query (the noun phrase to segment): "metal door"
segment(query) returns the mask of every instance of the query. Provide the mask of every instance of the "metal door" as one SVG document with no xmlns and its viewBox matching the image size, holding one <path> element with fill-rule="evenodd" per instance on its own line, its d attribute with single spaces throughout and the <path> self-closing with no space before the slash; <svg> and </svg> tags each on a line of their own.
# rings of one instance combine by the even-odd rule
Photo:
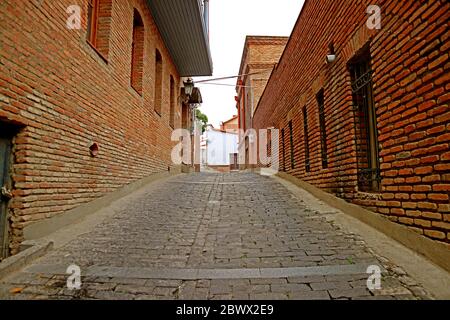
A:
<svg viewBox="0 0 450 320">
<path fill-rule="evenodd" d="M 10 169 L 12 137 L 5 132 L 1 132 L 4 129 L 3 124 L 0 123 L 0 129 L 1 127 L 0 135 L 0 260 L 7 257 L 9 253 L 9 245 L 8 236 L 9 230 L 8 211 L 7 209 L 8 201 L 12 198 L 10 182 Z"/>
</svg>

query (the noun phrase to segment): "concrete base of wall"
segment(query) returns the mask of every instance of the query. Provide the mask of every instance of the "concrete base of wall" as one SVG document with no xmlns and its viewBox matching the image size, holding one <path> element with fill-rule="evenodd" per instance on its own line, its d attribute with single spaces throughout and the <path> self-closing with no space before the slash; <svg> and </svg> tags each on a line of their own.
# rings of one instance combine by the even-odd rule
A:
<svg viewBox="0 0 450 320">
<path fill-rule="evenodd" d="M 181 173 L 181 166 L 175 166 L 177 167 L 172 167 L 166 172 L 158 173 L 132 183 L 102 197 L 56 216 L 48 219 L 31 224 L 24 229 L 24 236 L 26 241 L 40 239 L 45 237 L 63 228 L 81 220 L 87 216 L 99 211 L 113 202 L 130 194 L 150 183 L 161 179 L 176 175 Z"/>
<path fill-rule="evenodd" d="M 374 212 L 365 209 L 353 204 L 347 202 L 312 185 L 290 175 L 285 173 L 278 173 L 277 176 L 288 181 L 301 188 L 307 191 L 330 206 L 340 210 L 349 215 L 372 227 L 391 238 L 395 240 L 417 253 L 420 254 L 450 273 L 450 251 L 446 245 L 425 237 L 411 230 L 405 226 L 395 223 Z"/>
</svg>

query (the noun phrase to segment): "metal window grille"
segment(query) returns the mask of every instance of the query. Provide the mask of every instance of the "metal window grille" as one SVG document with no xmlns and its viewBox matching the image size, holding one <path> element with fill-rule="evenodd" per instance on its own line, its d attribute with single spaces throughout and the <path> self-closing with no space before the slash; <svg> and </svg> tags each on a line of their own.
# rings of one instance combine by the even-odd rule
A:
<svg viewBox="0 0 450 320">
<path fill-rule="evenodd" d="M 377 134 L 376 115 L 373 102 L 372 81 L 372 73 L 370 62 L 370 55 L 367 50 L 353 61 L 350 65 L 351 83 L 353 94 L 353 108 L 356 134 L 355 138 L 356 144 L 358 172 L 358 187 L 360 191 L 369 192 L 376 192 L 380 190 L 380 181 L 381 183 L 379 160 L 379 150 Z"/>
</svg>

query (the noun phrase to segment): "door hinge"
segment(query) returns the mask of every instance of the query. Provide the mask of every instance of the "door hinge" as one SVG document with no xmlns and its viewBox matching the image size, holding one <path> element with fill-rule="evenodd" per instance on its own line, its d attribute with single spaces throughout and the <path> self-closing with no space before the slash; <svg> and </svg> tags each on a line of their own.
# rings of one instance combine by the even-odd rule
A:
<svg viewBox="0 0 450 320">
<path fill-rule="evenodd" d="M 2 187 L 1 190 L 1 196 L 5 197 L 3 198 L 11 199 L 13 198 L 13 194 L 12 194 L 11 190 L 7 189 L 6 187 Z"/>
</svg>

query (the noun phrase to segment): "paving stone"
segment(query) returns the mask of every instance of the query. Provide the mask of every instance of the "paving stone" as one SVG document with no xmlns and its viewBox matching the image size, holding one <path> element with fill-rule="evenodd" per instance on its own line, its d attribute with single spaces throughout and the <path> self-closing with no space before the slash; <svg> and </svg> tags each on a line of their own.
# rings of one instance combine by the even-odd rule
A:
<svg viewBox="0 0 450 320">
<path fill-rule="evenodd" d="M 330 297 L 327 291 L 312 291 L 306 292 L 296 291 L 298 292 L 293 292 L 289 294 L 289 298 L 293 300 L 330 300 Z"/>
<path fill-rule="evenodd" d="M 149 286 L 139 286 L 131 284 L 124 285 L 120 284 L 122 285 L 118 285 L 115 289 L 115 292 L 133 294 L 151 294 L 155 292 L 155 287 Z"/>
<path fill-rule="evenodd" d="M 310 285 L 313 290 L 324 290 L 341 289 L 345 290 L 349 289 L 353 289 L 352 288 L 348 282 L 319 282 L 317 283 L 311 283 Z"/>
<path fill-rule="evenodd" d="M 288 293 L 290 292 L 307 291 L 311 291 L 311 289 L 308 285 L 304 284 L 298 284 L 288 283 L 290 284 L 282 285 L 271 285 L 271 291 L 274 292 L 284 292 Z"/>
<path fill-rule="evenodd" d="M 279 293 L 273 293 L 270 292 L 266 293 L 262 293 L 250 294 L 250 299 L 253 300 L 286 300 L 289 298 L 287 294 Z"/>
<path fill-rule="evenodd" d="M 370 292 L 366 289 L 335 289 L 333 290 L 328 290 L 328 291 L 330 295 L 333 299 L 344 298 L 353 298 L 358 297 L 371 296 Z"/>
</svg>

